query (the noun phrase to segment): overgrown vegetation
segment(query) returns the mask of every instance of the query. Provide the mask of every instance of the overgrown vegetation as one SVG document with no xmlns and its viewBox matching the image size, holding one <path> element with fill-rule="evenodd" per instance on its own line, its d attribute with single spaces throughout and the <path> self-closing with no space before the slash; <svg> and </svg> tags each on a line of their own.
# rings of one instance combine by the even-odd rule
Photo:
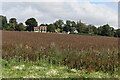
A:
<svg viewBox="0 0 120 80">
<path fill-rule="evenodd" d="M 97 77 L 98 79 L 99 75 L 101 78 L 111 77 L 114 78 L 119 77 L 118 72 L 119 72 L 118 70 L 120 67 L 119 68 L 118 55 L 118 51 L 116 50 L 109 51 L 111 50 L 101 51 L 101 52 L 90 49 L 85 51 L 74 51 L 68 50 L 70 49 L 61 52 L 56 46 L 52 44 L 50 47 L 50 48 L 46 53 L 46 50 L 42 49 L 40 49 L 36 51 L 34 51 L 28 46 L 19 45 L 13 46 L 10 48 L 9 53 L 5 53 L 7 52 L 3 49 L 3 71 L 4 69 L 3 74 L 4 75 L 8 77 L 23 77 L 23 75 L 27 75 L 30 70 L 27 70 L 31 67 L 36 68 L 33 66 L 37 66 L 37 68 L 39 68 L 42 67 L 40 65 L 44 65 L 44 64 L 48 67 L 44 67 L 42 66 L 43 68 L 47 68 L 52 69 L 51 66 L 55 67 L 57 68 L 52 68 L 56 70 L 57 69 L 62 67 L 60 66 L 67 66 L 67 68 L 63 68 L 65 69 L 59 73 L 58 71 L 59 75 L 51 76 L 52 77 L 64 77 L 67 75 L 68 77 Z M 21 72 L 19 69 L 13 70 L 11 71 L 11 75 L 9 71 L 13 68 L 12 67 L 18 66 L 20 68 L 21 66 L 22 65 L 26 66 L 25 69 L 24 68 Z M 62 73 L 64 73 L 64 70 L 71 70 L 71 69 L 75 69 L 76 72 L 75 73 L 67 72 L 67 74 L 63 76 Z M 45 75 L 44 70 L 43 72 L 38 72 L 38 74 L 36 74 L 36 77 L 40 77 L 40 74 L 44 73 L 41 77 L 50 77 L 50 75 L 46 76 Z M 18 75 L 14 74 L 17 73 L 18 73 Z M 99 74 L 97 75 L 95 76 L 95 74 Z M 29 67 L 28 69 L 26 68 Z M 46 69 L 45 71 L 47 72 Z M 22 59 L 22 63 L 21 61 Z M 38 69 L 40 70 L 42 69 Z M 35 71 L 34 73 L 36 73 Z M 84 72 L 81 72 L 82 71 Z"/>
</svg>

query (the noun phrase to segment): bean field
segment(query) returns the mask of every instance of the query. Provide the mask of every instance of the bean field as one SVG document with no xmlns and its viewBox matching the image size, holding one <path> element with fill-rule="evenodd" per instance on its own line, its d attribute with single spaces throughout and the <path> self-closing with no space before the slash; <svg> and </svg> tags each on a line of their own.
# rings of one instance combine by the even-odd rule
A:
<svg viewBox="0 0 120 80">
<path fill-rule="evenodd" d="M 11 32 L 6 31 L 2 32 L 2 34 L 3 46 L 8 45 L 13 45 L 18 44 L 27 45 L 34 49 L 36 49 L 40 47 L 42 47 L 46 48 L 52 43 L 54 43 L 62 49 L 69 48 L 76 50 L 80 50 L 85 49 L 92 48 L 100 50 L 103 49 L 109 49 L 118 48 L 118 38 L 108 37 L 95 36 L 79 35 L 69 34 L 71 35 L 66 34 L 62 34 L 48 33 L 43 33 L 27 32 Z"/>
</svg>

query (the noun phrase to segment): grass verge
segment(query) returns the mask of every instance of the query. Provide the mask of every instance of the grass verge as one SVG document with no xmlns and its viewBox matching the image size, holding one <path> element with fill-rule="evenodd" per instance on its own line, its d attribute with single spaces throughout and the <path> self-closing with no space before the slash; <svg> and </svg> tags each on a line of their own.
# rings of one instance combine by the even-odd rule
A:
<svg viewBox="0 0 120 80">
<path fill-rule="evenodd" d="M 94 71 L 90 72 L 84 69 L 80 70 L 75 69 L 71 69 L 66 66 L 62 65 L 58 65 L 60 66 L 51 64 L 48 61 L 44 60 L 34 61 L 36 62 L 30 61 L 25 60 L 27 61 L 25 61 L 22 59 L 19 60 L 18 58 L 14 58 L 12 59 L 7 60 L 9 61 L 5 60 L 2 60 L 2 64 L 3 68 L 2 67 L 3 72 L 2 70 L 3 74 L 2 72 L 2 78 L 120 78 L 120 76 L 117 75 L 117 73 L 112 74 L 112 75 L 108 73 L 104 73 L 99 71 L 97 72 Z"/>
</svg>

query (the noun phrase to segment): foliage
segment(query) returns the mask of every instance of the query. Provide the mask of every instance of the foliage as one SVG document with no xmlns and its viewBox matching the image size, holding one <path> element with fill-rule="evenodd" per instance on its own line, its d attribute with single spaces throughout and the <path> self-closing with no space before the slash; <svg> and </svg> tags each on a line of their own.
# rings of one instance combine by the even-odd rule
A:
<svg viewBox="0 0 120 80">
<path fill-rule="evenodd" d="M 84 23 L 81 21 L 77 21 L 77 22 L 70 20 L 66 20 L 66 23 L 64 23 L 64 21 L 60 19 L 58 20 L 55 21 L 55 22 L 48 25 L 49 24 L 39 24 L 42 26 L 48 26 L 47 31 L 50 32 L 65 33 L 66 31 L 66 33 L 70 32 L 70 33 L 74 34 L 77 29 L 78 33 L 79 34 L 94 35 L 108 36 L 111 37 L 120 37 L 119 34 L 119 32 L 120 34 L 119 29 L 115 29 L 108 24 L 102 25 L 98 27 L 94 26 L 95 25 L 88 24 L 88 25 Z M 18 25 L 17 20 L 16 18 L 11 18 L 9 21 L 9 23 L 7 23 L 7 19 L 6 16 L 0 16 L 0 21 L 3 23 L 0 23 L 0 28 L 1 26 L 2 30 L 15 31 L 34 31 L 34 27 L 37 27 L 38 25 L 38 23 L 35 18 L 30 18 L 25 21 L 26 26 L 27 24 L 26 28 L 23 24 L 24 23 L 19 23 Z"/>
<path fill-rule="evenodd" d="M 55 32 L 55 28 L 56 29 L 54 24 L 49 24 L 47 28 L 47 31 L 50 32 Z"/>
<path fill-rule="evenodd" d="M 92 30 L 94 29 L 95 30 L 94 26 L 90 25 L 88 25 L 86 29 L 86 33 L 90 34 L 94 34 L 96 33 Z"/>
<path fill-rule="evenodd" d="M 37 27 L 38 24 L 35 18 L 30 18 L 26 20 L 25 23 L 27 25 L 27 29 L 25 30 L 30 31 L 34 31 L 34 27 Z"/>
<path fill-rule="evenodd" d="M 70 29 L 70 33 L 75 33 L 73 32 L 77 29 L 75 27 L 71 27 Z"/>
<path fill-rule="evenodd" d="M 66 25 L 70 27 L 72 26 L 72 22 L 70 20 L 66 20 Z"/>
<path fill-rule="evenodd" d="M 70 30 L 68 25 L 65 24 L 63 28 L 63 31 L 68 32 L 70 31 L 68 30 Z"/>
<path fill-rule="evenodd" d="M 117 37 L 120 37 L 120 29 L 118 29 L 115 31 L 115 35 L 113 36 Z"/>
<path fill-rule="evenodd" d="M 98 34 L 104 36 L 114 36 L 114 28 L 110 27 L 107 23 L 106 25 L 104 25 L 98 28 L 98 32 L 99 30 Z"/>
<path fill-rule="evenodd" d="M 2 25 L 3 29 L 2 27 L 3 30 L 16 31 L 23 31 L 27 28 L 22 24 L 24 23 L 19 23 L 18 25 L 17 20 L 16 18 L 12 18 L 8 21 L 10 22 L 8 24 L 7 21 L 6 16 L 0 16 L 0 21 L 2 21 Z"/>
<path fill-rule="evenodd" d="M 48 26 L 48 24 L 42 24 L 39 26 Z"/>
<path fill-rule="evenodd" d="M 26 30 L 26 26 L 22 23 L 20 23 L 16 26 L 16 30 L 19 31 L 25 31 Z"/>
<path fill-rule="evenodd" d="M 15 30 L 17 26 L 17 22 L 16 18 L 12 18 L 9 20 L 9 24 L 10 28 L 11 29 Z"/>
<path fill-rule="evenodd" d="M 77 22 L 77 29 L 79 33 L 87 33 L 85 32 L 86 28 L 86 25 L 85 24 L 81 22 Z"/>
<path fill-rule="evenodd" d="M 55 30 L 56 33 L 60 33 L 60 29 L 58 28 L 56 29 Z"/>
<path fill-rule="evenodd" d="M 6 16 L 1 16 L 0 14 L 0 30 L 3 29 L 5 29 L 7 25 L 7 20 Z"/>
<path fill-rule="evenodd" d="M 60 29 L 60 32 L 64 31 L 63 30 L 63 24 L 64 24 L 63 20 L 57 20 L 54 24 L 56 28 L 56 29 Z"/>
<path fill-rule="evenodd" d="M 66 23 L 63 28 L 63 31 L 68 32 L 70 31 L 70 33 L 74 33 L 74 32 L 76 29 L 77 24 L 73 21 L 67 20 Z"/>
</svg>

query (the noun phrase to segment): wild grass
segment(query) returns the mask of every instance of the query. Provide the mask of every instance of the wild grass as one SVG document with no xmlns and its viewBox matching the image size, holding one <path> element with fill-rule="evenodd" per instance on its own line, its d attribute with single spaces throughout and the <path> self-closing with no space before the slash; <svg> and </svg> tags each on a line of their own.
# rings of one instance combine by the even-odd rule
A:
<svg viewBox="0 0 120 80">
<path fill-rule="evenodd" d="M 20 62 L 18 58 L 12 58 L 14 59 L 9 59 L 9 61 L 3 60 L 2 61 L 3 71 L 2 78 L 119 78 L 119 76 L 115 73 L 111 75 L 110 73 L 104 73 L 101 71 L 96 72 L 94 71 L 90 72 L 84 69 L 80 70 L 75 69 L 71 69 L 66 66 L 62 65 L 58 65 L 60 66 L 56 65 L 50 64 L 48 61 L 44 60 L 41 61 L 41 60 L 33 62 L 34 61 L 25 61 L 22 59 L 21 58 Z"/>
<path fill-rule="evenodd" d="M 14 45 L 16 46 L 11 45 L 11 47 L 3 49 L 3 71 L 3 77 L 27 77 L 32 76 L 36 78 L 39 77 L 48 77 L 46 78 L 53 77 L 58 78 L 78 77 L 85 78 L 83 77 L 94 78 L 116 78 L 120 77 L 118 73 L 120 71 L 118 71 L 120 67 L 119 64 L 120 64 L 118 60 L 118 51 L 117 49 L 111 50 L 104 50 L 100 52 L 95 50 L 91 48 L 86 50 L 76 51 L 68 49 L 62 51 L 58 49 L 60 48 L 53 43 L 49 48 L 49 50 L 44 48 L 40 48 L 37 50 L 33 51 L 32 48 L 26 45 L 27 46 L 19 45 Z M 37 68 L 39 70 L 34 70 Z M 71 70 L 73 70 L 73 71 L 71 74 Z M 47 69 L 44 70 L 44 67 L 45 68 Z M 62 69 L 60 68 L 65 67 Z M 55 73 L 52 75 L 50 74 Z M 30 68 L 35 68 L 33 69 Z M 36 75 L 33 74 L 35 73 Z M 43 68 L 43 71 L 42 69 Z"/>
</svg>

